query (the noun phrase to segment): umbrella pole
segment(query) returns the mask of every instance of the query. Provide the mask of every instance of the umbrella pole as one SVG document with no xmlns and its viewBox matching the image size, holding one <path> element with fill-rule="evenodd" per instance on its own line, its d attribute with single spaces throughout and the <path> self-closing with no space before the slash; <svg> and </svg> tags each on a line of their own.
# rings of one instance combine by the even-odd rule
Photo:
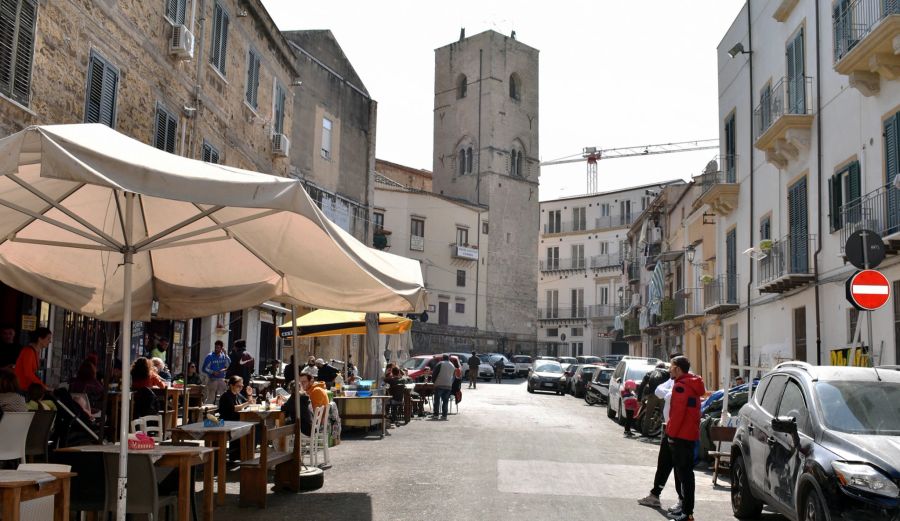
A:
<svg viewBox="0 0 900 521">
<path fill-rule="evenodd" d="M 183 413 L 183 425 L 189 424 L 188 397 L 187 368 L 190 363 L 191 353 L 192 347 L 191 343 L 192 335 L 192 327 L 193 319 L 187 319 L 183 335 L 182 369 L 183 381 L 183 391 L 182 395 Z M 177 402 L 176 404 L 176 418 L 177 416 Z"/>
<path fill-rule="evenodd" d="M 299 383 L 299 350 L 297 325 L 296 306 L 291 304 L 292 324 L 292 343 L 293 357 L 292 370 L 294 378 L 294 389 L 293 393 L 294 403 L 294 421 L 298 426 L 300 422 Z M 295 440 L 295 443 L 299 443 L 299 440 Z M 301 465 L 302 463 L 302 455 L 301 457 Z"/>
<path fill-rule="evenodd" d="M 126 510 L 126 487 L 127 481 L 128 429 L 130 422 L 130 357 L 132 329 L 132 286 L 133 250 L 131 233 L 133 224 L 134 193 L 125 192 L 125 220 L 124 239 L 125 245 L 124 260 L 123 306 L 121 344 L 122 371 L 121 386 L 120 434 L 119 467 L 117 487 L 116 517 L 117 521 L 124 521 Z"/>
</svg>

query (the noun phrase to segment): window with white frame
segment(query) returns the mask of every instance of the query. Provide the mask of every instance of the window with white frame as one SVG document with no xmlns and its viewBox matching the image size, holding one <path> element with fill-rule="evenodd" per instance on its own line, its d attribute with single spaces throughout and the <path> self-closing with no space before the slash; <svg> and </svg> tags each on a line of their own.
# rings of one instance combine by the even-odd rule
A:
<svg viewBox="0 0 900 521">
<path fill-rule="evenodd" d="M 600 206 L 600 213 L 601 217 L 608 217 L 610 214 L 610 204 L 608 203 L 602 203 Z"/>
<path fill-rule="evenodd" d="M 326 117 L 323 117 L 322 126 L 321 156 L 326 159 L 330 159 L 332 154 L 332 139 L 333 121 Z"/>
<path fill-rule="evenodd" d="M 548 212 L 548 218 L 547 233 L 560 233 L 561 229 L 561 210 L 554 210 Z"/>
<path fill-rule="evenodd" d="M 423 219 L 415 218 L 411 218 L 410 223 L 410 250 L 423 251 L 425 242 L 424 237 L 424 228 L 425 222 Z"/>
<path fill-rule="evenodd" d="M 548 247 L 547 250 L 546 264 L 545 268 L 549 270 L 559 270 L 559 249 L 558 245 L 553 247 Z"/>
<path fill-rule="evenodd" d="M 571 336 L 574 337 L 583 337 L 584 335 L 584 329 L 581 327 L 575 327 L 571 328 Z"/>
<path fill-rule="evenodd" d="M 373 212 L 373 224 L 376 230 L 384 229 L 384 212 Z"/>
<path fill-rule="evenodd" d="M 571 244 L 571 268 L 576 269 L 582 269 L 585 267 L 584 248 L 584 244 Z"/>
<path fill-rule="evenodd" d="M 609 305 L 609 286 L 602 286 L 598 288 L 598 303 L 601 305 Z"/>
<path fill-rule="evenodd" d="M 460 246 L 468 246 L 468 228 L 458 226 L 456 229 L 456 244 Z"/>
<path fill-rule="evenodd" d="M 546 318 L 559 318 L 559 294 L 558 290 L 546 290 Z"/>
<path fill-rule="evenodd" d="M 624 200 L 620 202 L 620 216 L 619 214 L 620 221 L 619 225 L 624 225 L 632 223 L 631 210 L 631 200 Z"/>
<path fill-rule="evenodd" d="M 571 318 L 585 318 L 584 301 L 584 288 L 575 288 L 571 290 Z"/>
<path fill-rule="evenodd" d="M 455 309 L 456 313 L 465 313 L 465 303 L 463 302 L 455 302 Z"/>
<path fill-rule="evenodd" d="M 599 244 L 600 251 L 600 255 L 608 255 L 609 253 L 609 245 L 608 241 L 600 241 Z"/>
<path fill-rule="evenodd" d="M 651 200 L 651 196 L 642 196 L 641 199 L 641 210 L 644 211 L 650 204 Z"/>
<path fill-rule="evenodd" d="M 466 285 L 466 271 L 464 270 L 457 270 L 456 273 L 456 283 L 457 287 L 465 287 Z"/>
<path fill-rule="evenodd" d="M 582 231 L 586 230 L 586 207 L 573 207 L 573 231 Z"/>
</svg>

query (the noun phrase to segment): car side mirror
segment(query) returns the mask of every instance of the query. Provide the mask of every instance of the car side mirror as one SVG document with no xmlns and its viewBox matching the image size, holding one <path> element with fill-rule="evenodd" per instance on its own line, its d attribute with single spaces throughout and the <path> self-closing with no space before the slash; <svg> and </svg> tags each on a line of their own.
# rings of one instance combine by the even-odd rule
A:
<svg viewBox="0 0 900 521">
<path fill-rule="evenodd" d="M 793 435 L 797 434 L 798 431 L 796 418 L 787 416 L 773 418 L 771 423 L 773 431 L 786 434 Z"/>
</svg>

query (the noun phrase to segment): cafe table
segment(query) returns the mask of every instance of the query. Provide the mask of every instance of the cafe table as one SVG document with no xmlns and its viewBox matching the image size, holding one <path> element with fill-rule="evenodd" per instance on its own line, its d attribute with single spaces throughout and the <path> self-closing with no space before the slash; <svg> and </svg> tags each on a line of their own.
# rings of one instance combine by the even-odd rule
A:
<svg viewBox="0 0 900 521">
<path fill-rule="evenodd" d="M 253 458 L 255 450 L 255 439 L 254 432 L 255 422 L 237 421 L 225 421 L 223 425 L 207 427 L 201 422 L 187 424 L 173 430 L 172 435 L 173 442 L 179 442 L 187 439 L 202 440 L 210 451 L 214 446 L 217 454 L 217 479 L 216 502 L 220 505 L 224 505 L 225 499 L 227 477 L 226 472 L 227 442 L 244 438 L 241 442 L 241 460 L 248 460 Z"/>
<path fill-rule="evenodd" d="M 212 490 L 213 460 L 214 449 L 205 447 L 166 445 L 157 445 L 151 449 L 129 450 L 129 452 L 149 455 L 156 466 L 175 468 L 178 472 L 179 484 L 177 508 L 177 518 L 181 521 L 187 521 L 191 520 L 190 511 L 190 500 L 193 490 L 193 481 L 191 473 L 191 467 L 204 465 L 203 509 L 205 520 L 209 521 L 213 519 L 213 494 Z M 62 448 L 56 452 L 90 453 L 94 452 L 119 454 L 120 444 L 110 444 L 108 445 L 90 445 Z"/>
<path fill-rule="evenodd" d="M 21 502 L 49 496 L 54 496 L 54 513 L 53 517 L 55 521 L 68 521 L 70 505 L 70 480 L 76 474 L 69 472 L 21 471 L 16 470 L 0 470 L 0 499 L 2 503 L 0 519 L 4 521 L 19 521 Z"/>
<path fill-rule="evenodd" d="M 392 397 L 388 396 L 373 396 L 363 397 L 334 397 L 334 402 L 337 404 L 339 413 L 341 418 L 342 426 L 349 427 L 363 427 L 367 428 L 380 422 L 381 426 L 381 437 L 384 437 L 386 430 L 386 403 Z"/>
<path fill-rule="evenodd" d="M 275 427 L 279 427 L 285 425 L 285 415 L 279 406 L 272 405 L 268 408 L 263 408 L 260 404 L 249 405 L 242 409 L 239 413 L 240 420 L 244 422 L 255 422 L 262 428 L 267 428 L 270 424 Z M 283 437 L 277 440 L 278 449 L 282 451 L 286 451 L 287 438 Z"/>
</svg>

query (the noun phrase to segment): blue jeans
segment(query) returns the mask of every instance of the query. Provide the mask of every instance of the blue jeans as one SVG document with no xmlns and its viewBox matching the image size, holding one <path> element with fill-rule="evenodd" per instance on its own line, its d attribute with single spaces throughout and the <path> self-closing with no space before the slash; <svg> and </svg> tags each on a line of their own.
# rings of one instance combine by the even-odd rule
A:
<svg viewBox="0 0 900 521">
<path fill-rule="evenodd" d="M 449 402 L 452 392 L 450 388 L 435 388 L 433 413 L 436 417 L 439 413 L 442 417 L 446 418 L 448 414 Z"/>
</svg>

